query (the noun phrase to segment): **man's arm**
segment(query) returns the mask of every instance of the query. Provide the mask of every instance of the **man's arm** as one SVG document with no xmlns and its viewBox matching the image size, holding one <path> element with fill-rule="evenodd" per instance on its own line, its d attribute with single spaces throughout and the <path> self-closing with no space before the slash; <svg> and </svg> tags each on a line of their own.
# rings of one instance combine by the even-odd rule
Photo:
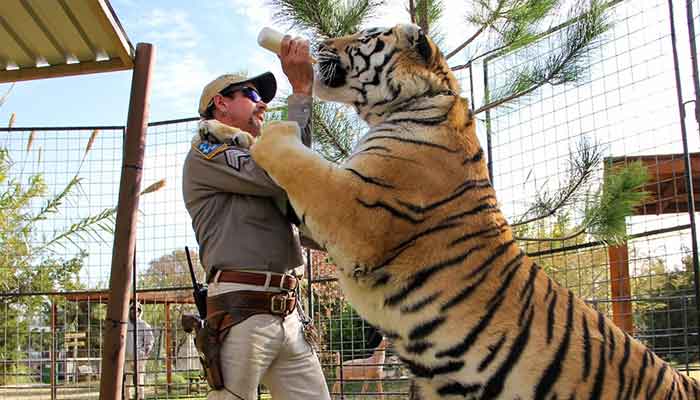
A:
<svg viewBox="0 0 700 400">
<path fill-rule="evenodd" d="M 293 39 L 288 35 L 283 38 L 281 45 L 280 58 L 283 70 L 289 80 L 294 93 L 288 98 L 288 120 L 297 122 L 301 130 L 301 138 L 304 145 L 310 148 L 312 143 L 312 121 L 311 117 L 312 107 L 313 68 L 310 61 L 309 42 L 299 38 Z M 299 226 L 301 245 L 322 251 L 323 248 L 310 238 L 307 231 L 290 205 L 289 217 L 292 222 Z"/>
</svg>

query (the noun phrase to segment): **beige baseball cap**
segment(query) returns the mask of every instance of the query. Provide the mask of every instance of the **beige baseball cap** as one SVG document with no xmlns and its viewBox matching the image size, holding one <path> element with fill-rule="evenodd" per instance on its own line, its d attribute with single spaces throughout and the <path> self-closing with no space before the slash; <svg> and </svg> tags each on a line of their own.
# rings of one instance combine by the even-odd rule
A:
<svg viewBox="0 0 700 400">
<path fill-rule="evenodd" d="M 263 102 L 268 103 L 275 97 L 277 86 L 275 76 L 270 72 L 266 72 L 262 74 L 251 78 L 249 78 L 241 74 L 225 74 L 218 77 L 206 85 L 203 90 L 200 99 L 198 111 L 200 116 L 204 117 L 208 108 L 212 103 L 214 97 L 224 89 L 234 84 L 241 85 L 247 83 L 252 83 L 260 94 Z"/>
</svg>

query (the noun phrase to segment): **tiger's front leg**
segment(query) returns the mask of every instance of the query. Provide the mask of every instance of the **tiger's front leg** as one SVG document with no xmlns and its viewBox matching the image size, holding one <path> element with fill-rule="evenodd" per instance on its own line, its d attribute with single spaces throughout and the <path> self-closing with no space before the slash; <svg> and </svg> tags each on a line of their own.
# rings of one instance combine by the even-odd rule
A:
<svg viewBox="0 0 700 400">
<path fill-rule="evenodd" d="M 367 212 L 359 212 L 357 199 L 363 189 L 349 171 L 341 168 L 324 159 L 316 153 L 304 146 L 300 138 L 300 130 L 296 122 L 280 121 L 268 124 L 250 150 L 255 161 L 286 191 L 293 206 L 299 217 L 309 230 L 316 242 L 323 246 L 329 251 L 345 274 L 358 276 L 358 268 L 361 275 L 376 255 L 367 251 L 376 251 L 376 232 L 370 228 L 380 223 Z M 375 241 L 373 245 L 368 245 L 371 241 Z"/>
</svg>

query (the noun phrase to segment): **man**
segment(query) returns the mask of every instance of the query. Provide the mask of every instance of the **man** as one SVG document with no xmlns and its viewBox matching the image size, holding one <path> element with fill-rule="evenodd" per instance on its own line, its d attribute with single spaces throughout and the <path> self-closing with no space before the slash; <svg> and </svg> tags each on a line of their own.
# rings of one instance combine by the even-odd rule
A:
<svg viewBox="0 0 700 400">
<path fill-rule="evenodd" d="M 269 388 L 274 400 L 331 399 L 318 359 L 304 336 L 294 292 L 298 281 L 287 272 L 303 264 L 298 235 L 290 223 L 296 218 L 284 192 L 252 160 L 245 140 L 240 140 L 241 129 L 256 138 L 260 133 L 267 104 L 276 94 L 276 80 L 270 72 L 251 78 L 234 75 L 222 75 L 204 87 L 200 101 L 199 113 L 203 120 L 185 162 L 183 176 L 183 194 L 199 246 L 201 263 L 206 269 L 208 282 L 207 321 L 219 333 L 213 340 L 221 342 L 220 353 L 223 389 L 210 391 L 208 399 L 256 399 L 258 383 L 262 383 Z M 288 100 L 288 118 L 300 124 L 308 146 L 310 138 L 311 93 L 313 78 L 308 41 L 287 37 L 282 42 L 280 57 L 282 68 L 292 87 L 293 93 Z M 222 124 L 229 126 L 224 131 L 211 128 Z"/>
<path fill-rule="evenodd" d="M 127 399 L 130 398 L 129 389 L 133 384 L 133 376 L 138 371 L 138 400 L 144 399 L 145 381 L 145 363 L 153 348 L 154 342 L 154 337 L 152 331 L 151 326 L 142 319 L 143 310 L 142 305 L 138 302 L 132 302 L 130 306 L 128 326 L 126 341 L 126 353 L 125 374 L 124 378 L 127 388 L 124 392 Z M 137 368 L 133 368 L 136 362 Z M 135 335 L 137 340 L 134 342 Z"/>
</svg>

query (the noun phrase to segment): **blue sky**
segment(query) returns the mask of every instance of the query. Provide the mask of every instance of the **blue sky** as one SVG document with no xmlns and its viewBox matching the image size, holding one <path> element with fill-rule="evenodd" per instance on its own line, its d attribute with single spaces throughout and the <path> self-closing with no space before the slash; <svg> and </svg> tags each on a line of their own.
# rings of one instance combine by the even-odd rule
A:
<svg viewBox="0 0 700 400">
<path fill-rule="evenodd" d="M 242 71 L 254 74 L 271 69 L 278 78 L 282 92 L 290 90 L 282 73 L 276 56 L 257 46 L 256 37 L 261 27 L 272 26 L 284 31 L 286 27 L 273 24 L 271 8 L 262 2 L 246 0 L 210 0 L 202 2 L 187 0 L 110 0 L 134 47 L 139 41 L 155 44 L 156 55 L 151 96 L 150 121 L 156 121 L 194 116 L 201 88 L 210 80 L 222 73 Z M 126 71 L 22 82 L 17 83 L 5 105 L 0 108 L 0 123 L 5 124 L 12 112 L 16 113 L 16 126 L 119 125 L 126 123 L 132 72 Z M 408 21 L 408 13 L 404 11 L 404 0 L 388 0 L 383 17 L 374 19 L 377 25 L 386 26 Z M 461 11 L 466 1 L 446 1 L 451 12 L 446 13 L 447 26 L 464 26 L 459 21 L 465 14 Z M 10 85 L 0 85 L 0 93 L 4 93 Z"/>
</svg>

